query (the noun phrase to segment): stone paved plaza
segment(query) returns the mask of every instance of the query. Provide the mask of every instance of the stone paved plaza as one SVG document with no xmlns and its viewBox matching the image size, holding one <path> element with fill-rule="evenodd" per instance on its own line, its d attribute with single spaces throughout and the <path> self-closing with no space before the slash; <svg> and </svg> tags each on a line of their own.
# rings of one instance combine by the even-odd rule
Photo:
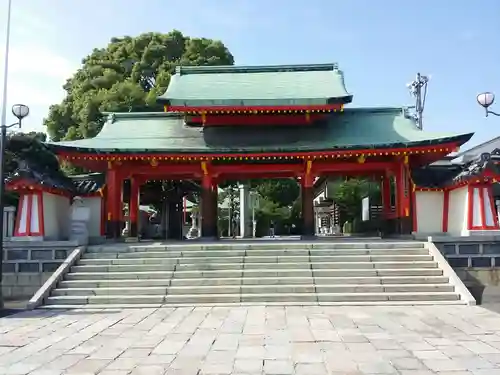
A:
<svg viewBox="0 0 500 375">
<path fill-rule="evenodd" d="M 164 374 L 190 375 L 199 374 L 288 374 L 314 375 L 327 374 L 346 375 L 377 374 L 428 375 L 500 375 L 500 314 L 478 307 L 457 306 L 395 307 L 295 307 L 204 307 L 79 311 L 32 311 L 0 319 L 0 374 L 54 375 L 59 374 L 95 374 L 108 375 L 143 374 L 147 375 Z"/>
</svg>

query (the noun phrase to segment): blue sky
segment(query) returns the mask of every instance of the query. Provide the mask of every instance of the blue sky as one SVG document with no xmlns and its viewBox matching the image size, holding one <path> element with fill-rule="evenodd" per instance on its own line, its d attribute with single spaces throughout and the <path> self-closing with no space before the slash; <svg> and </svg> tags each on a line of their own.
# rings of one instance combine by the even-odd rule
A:
<svg viewBox="0 0 500 375">
<path fill-rule="evenodd" d="M 424 126 L 428 131 L 476 132 L 472 145 L 500 134 L 500 118 L 486 118 L 474 98 L 481 91 L 496 91 L 499 95 L 499 102 L 496 107 L 500 112 L 500 22 L 500 0 L 469 1 L 465 0 L 351 0 L 347 1 L 325 0 L 151 0 L 144 2 L 125 0 L 14 0 L 11 58 L 8 103 L 22 102 L 31 106 L 33 115 L 25 122 L 26 130 L 39 129 L 50 104 L 59 102 L 64 94 L 61 87 L 65 80 L 78 66 L 82 58 L 95 47 L 104 47 L 112 36 L 134 35 L 150 31 L 167 32 L 175 28 L 190 36 L 200 36 L 220 39 L 228 46 L 239 64 L 281 64 L 338 62 L 345 75 L 347 88 L 354 94 L 353 106 L 396 106 L 413 104 L 405 86 L 418 71 L 432 76 L 426 108 Z M 7 0 L 0 0 L 0 24 L 4 24 Z M 4 30 L 0 30 L 0 44 L 3 48 Z"/>
</svg>

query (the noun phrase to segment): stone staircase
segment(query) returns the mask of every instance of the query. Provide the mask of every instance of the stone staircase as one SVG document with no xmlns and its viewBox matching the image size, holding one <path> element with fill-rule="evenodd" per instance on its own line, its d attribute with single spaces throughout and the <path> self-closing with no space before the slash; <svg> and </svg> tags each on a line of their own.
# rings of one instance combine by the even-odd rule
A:
<svg viewBox="0 0 500 375">
<path fill-rule="evenodd" d="M 272 243 L 254 241 L 250 243 L 204 244 L 194 242 L 176 245 L 140 244 L 128 244 L 89 247 L 78 262 L 52 292 L 45 302 L 48 308 L 135 306 L 241 304 L 319 304 L 334 305 L 367 304 L 465 304 L 442 271 L 423 242 L 400 242 L 378 241 L 371 242 L 289 243 L 277 241 Z"/>
</svg>

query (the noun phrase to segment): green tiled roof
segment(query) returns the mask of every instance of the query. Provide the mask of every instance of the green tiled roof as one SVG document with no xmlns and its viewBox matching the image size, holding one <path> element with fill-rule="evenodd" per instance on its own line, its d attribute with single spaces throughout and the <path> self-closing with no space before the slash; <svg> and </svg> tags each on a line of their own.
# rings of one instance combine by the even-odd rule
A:
<svg viewBox="0 0 500 375">
<path fill-rule="evenodd" d="M 41 166 L 30 162 L 21 159 L 17 168 L 3 180 L 7 183 L 22 180 L 49 188 L 57 189 L 67 191 L 73 191 L 74 187 L 71 180 L 67 177 L 59 170 L 55 170 L 39 167 Z"/>
<path fill-rule="evenodd" d="M 4 180 L 8 183 L 18 180 L 30 181 L 34 184 L 38 184 L 46 187 L 70 192 L 77 195 L 85 195 L 97 192 L 104 184 L 105 176 L 101 173 L 94 173 L 82 175 L 65 176 L 61 171 L 42 171 L 34 165 L 30 165 L 26 162 L 23 162 L 21 166 L 19 167 Z"/>
<path fill-rule="evenodd" d="M 342 73 L 335 64 L 317 65 L 259 66 L 248 67 L 228 66 L 177 67 L 176 73 L 172 76 L 167 91 L 158 100 L 174 106 L 291 106 L 320 105 L 351 102 L 352 97 L 346 90 Z"/>
<path fill-rule="evenodd" d="M 56 151 L 73 149 L 75 151 L 118 153 L 122 152 L 175 153 L 227 153 L 250 152 L 286 152 L 399 147 L 407 147 L 442 143 L 455 141 L 461 144 L 469 140 L 473 134 L 434 133 L 417 129 L 414 120 L 405 115 L 405 111 L 400 108 L 352 108 L 340 113 L 332 113 L 328 119 L 322 122 L 305 126 L 238 126 L 219 126 L 199 128 L 186 126 L 181 115 L 169 113 L 123 113 L 111 115 L 101 131 L 95 138 L 51 143 L 46 144 Z"/>
</svg>

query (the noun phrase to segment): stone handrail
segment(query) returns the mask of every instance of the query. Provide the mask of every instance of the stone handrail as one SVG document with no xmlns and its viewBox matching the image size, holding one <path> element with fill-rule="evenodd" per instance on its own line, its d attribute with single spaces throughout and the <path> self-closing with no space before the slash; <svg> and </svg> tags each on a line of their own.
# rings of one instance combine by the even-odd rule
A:
<svg viewBox="0 0 500 375">
<path fill-rule="evenodd" d="M 430 236 L 427 243 L 430 254 L 434 257 L 434 260 L 438 263 L 438 267 L 443 271 L 443 276 L 448 277 L 449 279 L 449 283 L 453 285 L 463 301 L 468 305 L 476 305 L 476 301 L 475 299 L 462 281 L 439 250 L 431 240 Z"/>
<path fill-rule="evenodd" d="M 81 246 L 74 249 L 66 259 L 52 275 L 43 285 L 33 296 L 29 301 L 27 305 L 27 309 L 32 310 L 37 308 L 43 304 L 45 299 L 49 296 L 51 292 L 68 272 L 73 265 L 78 261 L 85 250 L 85 246 Z"/>
</svg>

